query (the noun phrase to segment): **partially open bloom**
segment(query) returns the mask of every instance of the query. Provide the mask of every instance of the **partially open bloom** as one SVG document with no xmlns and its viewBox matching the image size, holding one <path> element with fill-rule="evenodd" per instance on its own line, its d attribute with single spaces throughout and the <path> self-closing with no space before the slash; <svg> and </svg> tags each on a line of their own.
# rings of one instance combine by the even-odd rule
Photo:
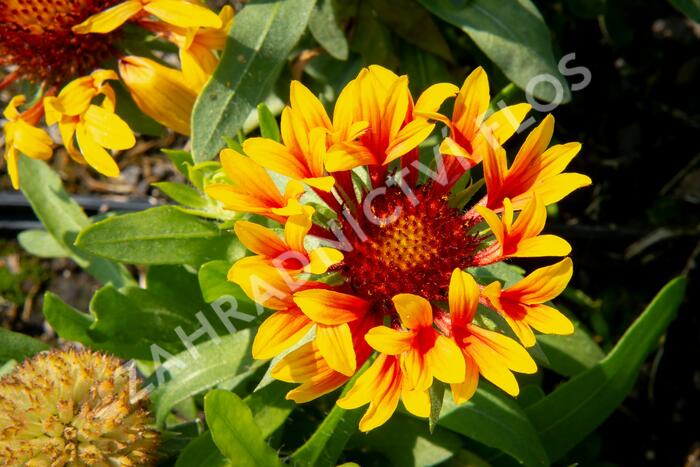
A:
<svg viewBox="0 0 700 467">
<path fill-rule="evenodd" d="M 568 279 L 559 266 L 540 269 L 512 287 L 501 291 L 499 282 L 479 285 L 466 270 L 516 256 L 566 256 L 571 249 L 565 241 L 542 233 L 546 217 L 544 204 L 552 199 L 545 188 L 564 169 L 561 163 L 532 167 L 532 184 L 519 176 L 521 191 L 516 194 L 502 188 L 510 185 L 487 183 L 487 194 L 470 209 L 456 208 L 449 195 L 459 178 L 445 176 L 446 166 L 440 156 L 429 166 L 417 159 L 417 147 L 437 125 L 431 121 L 442 103 L 458 91 L 446 82 L 430 87 L 414 105 L 406 79 L 376 66 L 364 70 L 342 91 L 331 121 L 313 95 L 298 82 L 292 85 L 292 106 L 283 112 L 283 144 L 259 137 L 244 142 L 243 148 L 253 160 L 296 181 L 306 183 L 308 192 L 297 200 L 306 211 L 309 198 L 314 200 L 317 213 L 277 217 L 284 226 L 284 238 L 250 220 L 239 220 L 234 228 L 243 242 L 256 255 L 236 261 L 228 274 L 256 303 L 276 311 L 261 326 L 253 348 L 255 358 L 271 358 L 305 341 L 280 359 L 271 371 L 274 378 L 301 384 L 286 396 L 300 403 L 328 393 L 343 385 L 367 363 L 368 367 L 337 404 L 348 409 L 370 404 L 359 426 L 365 432 L 387 421 L 401 400 L 409 412 L 425 417 L 430 414 L 429 390 L 436 380 L 450 385 L 457 403 L 469 399 L 476 389 L 479 374 L 514 396 L 519 390 L 513 372 L 534 373 L 537 367 L 523 346 L 494 329 L 482 329 L 474 323 L 479 304 L 490 307 L 521 327 L 516 332 L 526 345 L 532 345 L 521 328 L 564 334 L 574 331 L 542 303 L 560 294 Z M 480 112 L 468 111 L 476 121 L 465 120 L 466 109 L 483 107 L 483 92 L 462 92 L 456 114 L 445 120 L 460 131 L 484 121 Z M 283 208 L 278 188 L 261 175 L 255 188 L 244 189 L 264 200 L 263 190 L 276 199 L 275 208 Z M 483 143 L 484 160 L 503 150 L 496 139 L 476 135 Z M 580 180 L 555 179 L 568 193 L 580 186 Z M 564 152 L 558 146 L 536 153 L 548 156 Z M 504 139 L 515 131 L 515 125 L 498 136 Z M 314 258 L 331 258 L 314 268 Z M 222 164 L 229 164 L 230 153 L 222 153 Z M 538 296 L 534 289 L 543 284 L 547 285 Z M 454 154 L 453 161 L 467 156 Z M 516 209 L 514 194 L 521 205 Z M 498 198 L 496 206 L 487 202 Z"/>
<path fill-rule="evenodd" d="M 199 92 L 213 73 L 219 62 L 216 52 L 224 49 L 228 32 L 233 24 L 234 14 L 233 8 L 229 5 L 225 5 L 218 14 L 222 25 L 216 28 L 210 27 L 190 27 L 186 28 L 170 25 L 162 22 L 141 20 L 140 24 L 165 38 L 176 45 L 179 50 L 179 55 L 182 71 L 191 88 Z"/>
<path fill-rule="evenodd" d="M 44 130 L 35 126 L 43 112 L 41 106 L 33 108 L 23 113 L 19 112 L 18 107 L 25 103 L 25 98 L 22 94 L 11 99 L 3 114 L 8 121 L 3 128 L 5 139 L 5 147 L 4 156 L 12 184 L 15 189 L 19 189 L 19 180 L 18 157 L 20 152 L 32 158 L 45 160 L 51 157 L 53 141 Z"/>
<path fill-rule="evenodd" d="M 160 64 L 152 60 L 134 56 L 129 56 L 119 59 L 119 70 L 121 78 L 127 86 L 132 97 L 141 110 L 155 120 L 181 134 L 190 135 L 190 119 L 193 106 L 197 96 L 194 90 L 190 88 L 181 71 Z"/>
<path fill-rule="evenodd" d="M 57 124 L 65 147 L 69 155 L 79 163 L 87 163 L 100 173 L 113 177 L 119 176 L 120 171 L 115 161 L 105 149 L 121 150 L 133 147 L 135 143 L 135 137 L 127 124 L 114 113 L 116 102 L 114 92 L 106 81 L 118 79 L 116 73 L 110 70 L 97 70 L 89 76 L 76 79 L 63 88 L 57 97 L 45 97 L 44 102 L 47 125 Z M 93 100 L 99 96 L 103 98 L 101 105 L 96 105 Z M 74 141 L 74 136 L 77 140 L 77 149 Z"/>
<path fill-rule="evenodd" d="M 0 464 L 5 466 L 26 465 L 38 466 L 91 465 L 113 465 L 150 466 L 155 464 L 158 434 L 152 427 L 152 420 L 147 408 L 147 399 L 132 400 L 130 391 L 138 388 L 139 381 L 131 378 L 118 359 L 90 351 L 78 350 L 66 350 L 42 353 L 26 361 L 0 380 Z"/>
</svg>

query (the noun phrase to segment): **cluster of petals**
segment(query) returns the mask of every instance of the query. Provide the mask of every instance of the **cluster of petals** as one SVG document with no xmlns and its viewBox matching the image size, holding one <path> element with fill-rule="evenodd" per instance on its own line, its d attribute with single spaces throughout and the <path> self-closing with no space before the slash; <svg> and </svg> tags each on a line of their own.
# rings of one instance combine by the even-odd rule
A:
<svg viewBox="0 0 700 467">
<path fill-rule="evenodd" d="M 527 104 L 514 105 L 490 114 L 488 81 L 481 67 L 475 70 L 460 88 L 445 82 L 430 87 L 414 101 L 408 87 L 408 79 L 376 65 L 362 70 L 340 93 L 330 118 L 320 101 L 298 81 L 291 84 L 290 104 L 281 115 L 281 141 L 261 137 L 245 140 L 242 154 L 228 148 L 220 155 L 225 176 L 205 190 L 228 209 L 257 216 L 234 224 L 239 239 L 254 254 L 235 261 L 227 276 L 255 302 L 274 311 L 260 326 L 252 349 L 255 359 L 276 359 L 270 373 L 279 380 L 298 384 L 286 397 L 301 403 L 331 392 L 354 379 L 337 403 L 348 409 L 370 404 L 359 425 L 364 432 L 385 423 L 401 401 L 408 411 L 423 418 L 430 415 L 429 389 L 435 384 L 448 384 L 457 404 L 471 399 L 481 376 L 513 396 L 520 391 L 514 373 L 534 373 L 537 369 L 526 348 L 535 345 L 536 332 L 566 335 L 575 331 L 570 320 L 547 303 L 561 293 L 572 276 L 571 246 L 563 239 L 544 233 L 547 206 L 591 182 L 585 175 L 562 173 L 581 146 L 577 143 L 550 146 L 554 120 L 549 114 L 529 134 L 508 169 L 504 144 L 516 131 L 530 109 Z M 535 270 L 507 288 L 497 281 L 480 284 L 466 269 L 484 267 L 511 257 L 566 257 L 555 264 Z M 481 164 L 488 193 L 467 210 L 450 205 L 457 181 Z M 441 125 L 448 129 L 431 164 L 420 157 L 419 146 Z M 420 251 L 443 252 L 458 251 L 463 247 L 474 254 L 436 259 L 434 264 L 420 265 Z M 437 289 L 411 280 L 412 267 L 434 268 Z M 483 312 L 502 317 L 505 329 L 486 329 L 478 318 Z M 396 203 L 396 192 L 415 202 L 404 224 L 397 223 L 409 201 Z M 357 253 L 363 242 L 373 244 L 382 258 Z M 438 214 L 455 225 L 447 236 L 435 218 Z M 412 230 L 396 233 L 395 225 L 410 225 Z M 362 220 L 363 211 L 375 224 Z M 452 106 L 451 115 L 441 109 Z"/>
</svg>

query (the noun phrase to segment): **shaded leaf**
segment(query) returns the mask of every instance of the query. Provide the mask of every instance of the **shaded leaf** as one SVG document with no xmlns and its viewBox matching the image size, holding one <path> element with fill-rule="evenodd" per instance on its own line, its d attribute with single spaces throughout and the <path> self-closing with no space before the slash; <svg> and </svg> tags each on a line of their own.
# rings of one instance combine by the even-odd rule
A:
<svg viewBox="0 0 700 467">
<path fill-rule="evenodd" d="M 202 209 L 207 207 L 209 203 L 198 190 L 185 184 L 172 182 L 158 182 L 152 184 L 173 200 L 182 205 L 198 209 Z"/>
<path fill-rule="evenodd" d="M 349 51 L 347 41 L 344 32 L 339 25 L 336 17 L 334 0 L 318 0 L 309 18 L 309 29 L 315 40 L 333 57 L 339 60 L 347 60 Z"/>
<path fill-rule="evenodd" d="M 623 401 L 635 383 L 639 369 L 649 353 L 655 348 L 659 340 L 674 317 L 683 299 L 685 290 L 685 280 L 678 277 L 665 286 L 656 296 L 638 319 L 634 322 L 611 352 L 597 365 L 560 386 L 545 398 L 525 410 L 542 439 L 551 460 L 555 461 L 559 459 L 605 420 Z"/>
<path fill-rule="evenodd" d="M 194 160 L 198 162 L 212 159 L 225 144 L 223 136 L 232 136 L 242 129 L 245 121 L 258 103 L 264 100 L 271 91 L 280 70 L 290 52 L 304 32 L 315 0 L 288 0 L 284 2 L 271 2 L 263 0 L 255 0 L 248 3 L 236 16 L 236 25 L 230 30 L 228 40 L 219 66 L 195 103 L 192 118 L 192 145 Z"/>
<path fill-rule="evenodd" d="M 70 252 L 63 247 L 51 234 L 44 230 L 27 230 L 22 232 L 18 235 L 17 239 L 21 246 L 30 254 L 43 258 L 57 258 L 70 256 Z"/>
<path fill-rule="evenodd" d="M 11 359 L 20 361 L 35 354 L 50 348 L 47 344 L 31 337 L 26 335 L 8 330 L 4 328 L 0 327 L 0 361 L 10 360 Z"/>
<path fill-rule="evenodd" d="M 527 90 L 530 81 L 539 76 L 544 76 L 558 84 L 556 90 L 550 81 L 544 81 L 530 89 L 535 97 L 551 103 L 560 97 L 562 103 L 570 101 L 571 95 L 567 82 L 560 73 L 552 51 L 549 31 L 540 13 L 530 0 L 474 0 L 457 7 L 452 0 L 419 0 L 427 9 L 445 21 L 463 30 L 476 44 L 503 72 L 512 81 L 522 89 Z"/>
</svg>

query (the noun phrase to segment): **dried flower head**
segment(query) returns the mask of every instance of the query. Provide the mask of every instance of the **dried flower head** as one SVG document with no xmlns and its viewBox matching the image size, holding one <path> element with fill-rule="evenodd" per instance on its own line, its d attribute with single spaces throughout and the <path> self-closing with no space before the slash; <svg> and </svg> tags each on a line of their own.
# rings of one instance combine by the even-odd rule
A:
<svg viewBox="0 0 700 467">
<path fill-rule="evenodd" d="M 0 380 L 0 465 L 63 466 L 91 465 L 110 466 L 140 466 L 153 465 L 158 438 L 156 431 L 150 427 L 151 419 L 143 398 L 133 404 L 130 398 L 130 376 L 117 358 L 90 351 L 70 349 L 42 353 L 24 362 L 11 373 Z"/>
</svg>

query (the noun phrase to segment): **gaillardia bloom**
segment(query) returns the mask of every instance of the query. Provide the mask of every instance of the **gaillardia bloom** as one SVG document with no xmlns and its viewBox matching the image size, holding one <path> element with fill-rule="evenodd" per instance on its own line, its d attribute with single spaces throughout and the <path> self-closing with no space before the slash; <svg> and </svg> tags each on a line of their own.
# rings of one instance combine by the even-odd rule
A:
<svg viewBox="0 0 700 467">
<path fill-rule="evenodd" d="M 23 465 L 40 466 L 116 465 L 123 466 L 149 466 L 155 464 L 158 434 L 151 426 L 152 421 L 144 399 L 134 402 L 130 399 L 134 381 L 117 358 L 85 350 L 67 350 L 42 353 L 26 361 L 0 380 L 0 464 L 7 466 Z"/>
<path fill-rule="evenodd" d="M 564 257 L 572 248 L 560 237 L 543 234 L 547 206 L 590 181 L 587 176 L 561 173 L 581 146 L 575 143 L 549 147 L 553 118 L 549 116 L 528 136 L 509 170 L 502 144 L 513 134 L 530 108 L 521 104 L 491 115 L 487 114 L 489 95 L 485 72 L 477 68 L 460 89 L 447 83 L 431 86 L 414 102 L 407 79 L 375 65 L 363 70 L 341 93 L 331 119 L 311 92 L 298 82 L 292 83 L 291 104 L 281 115 L 281 143 L 265 138 L 248 139 L 242 146 L 248 157 L 226 149 L 221 158 L 232 185 L 214 184 L 206 191 L 228 207 L 267 217 L 284 225 L 282 239 L 274 229 L 245 220 L 238 221 L 234 228 L 243 244 L 256 255 L 238 260 L 229 271 L 229 280 L 239 284 L 249 297 L 275 312 L 259 327 L 253 348 L 254 357 L 264 359 L 279 357 L 271 373 L 276 379 L 301 384 L 286 395 L 300 404 L 335 390 L 367 367 L 337 403 L 346 409 L 370 404 L 359 426 L 364 432 L 379 426 L 392 415 L 400 399 L 410 413 L 423 417 L 430 415 L 429 390 L 433 384 L 449 384 L 456 403 L 468 400 L 476 390 L 479 374 L 513 396 L 519 391 L 513 372 L 534 373 L 537 367 L 524 346 L 534 345 L 534 330 L 554 334 L 571 334 L 574 328 L 568 318 L 544 303 L 561 293 L 571 277 L 572 263 L 567 257 L 552 266 L 539 269 L 512 286 L 503 289 L 500 283 L 481 284 L 468 272 L 513 257 Z M 470 208 L 461 208 L 459 181 L 482 162 L 488 192 Z M 419 146 L 442 121 L 451 133 L 430 162 L 419 156 Z M 265 175 L 245 180 L 235 175 L 232 160 L 252 173 L 262 166 L 288 177 L 288 196 Z M 481 328 L 479 305 L 503 316 L 523 345 L 497 330 Z M 444 102 L 455 98 L 453 115 L 440 114 Z M 307 185 L 306 193 L 299 198 L 299 183 Z"/>
</svg>

